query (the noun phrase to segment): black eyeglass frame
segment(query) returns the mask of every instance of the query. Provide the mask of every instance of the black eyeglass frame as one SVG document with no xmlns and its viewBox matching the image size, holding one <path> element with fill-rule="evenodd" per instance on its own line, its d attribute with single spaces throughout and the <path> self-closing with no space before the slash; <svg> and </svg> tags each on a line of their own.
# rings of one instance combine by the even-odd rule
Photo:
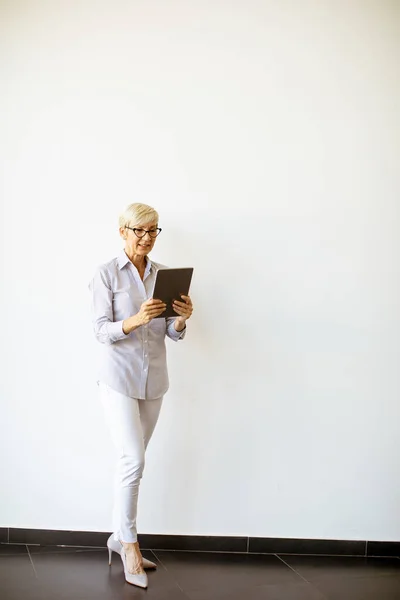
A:
<svg viewBox="0 0 400 600">
<path fill-rule="evenodd" d="M 151 231 L 155 231 L 153 230 L 145 230 L 142 228 L 132 228 L 126 225 L 125 224 L 125 228 L 132 230 L 139 239 L 141 239 L 148 233 L 151 239 L 155 239 L 161 233 L 162 229 L 160 228 L 156 228 L 157 234 L 155 235 L 151 235 Z M 144 231 L 143 235 L 140 236 L 135 232 L 140 229 L 141 229 Z"/>
</svg>

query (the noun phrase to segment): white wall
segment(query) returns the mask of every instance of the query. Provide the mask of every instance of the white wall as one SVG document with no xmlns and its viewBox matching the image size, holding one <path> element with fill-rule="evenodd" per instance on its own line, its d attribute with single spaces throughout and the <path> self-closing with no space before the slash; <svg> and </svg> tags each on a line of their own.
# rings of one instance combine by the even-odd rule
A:
<svg viewBox="0 0 400 600">
<path fill-rule="evenodd" d="M 7 1 L 0 7 L 2 200 L 1 301 L 1 526 L 110 531 L 114 453 L 102 415 L 95 382 L 97 343 L 92 336 L 87 285 L 96 265 L 115 256 L 122 245 L 117 232 L 118 211 L 132 201 L 146 201 L 160 210 L 162 231 L 152 258 L 173 266 L 195 266 L 192 295 L 197 308 L 185 344 L 168 344 L 171 386 L 149 453 L 141 493 L 139 523 L 140 532 L 400 540 L 399 275 L 399 95 L 400 4 L 389 0 L 353 1 L 189 0 L 65 2 Z"/>
</svg>

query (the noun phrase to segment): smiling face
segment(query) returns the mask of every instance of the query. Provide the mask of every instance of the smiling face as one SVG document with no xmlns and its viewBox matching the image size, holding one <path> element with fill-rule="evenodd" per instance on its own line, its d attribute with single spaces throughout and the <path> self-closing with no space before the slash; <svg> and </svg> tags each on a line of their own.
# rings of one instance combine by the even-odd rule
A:
<svg viewBox="0 0 400 600">
<path fill-rule="evenodd" d="M 120 228 L 120 235 L 125 241 L 125 252 L 130 257 L 144 257 L 148 255 L 154 246 L 157 237 L 152 237 L 147 231 L 156 231 L 158 226 L 157 222 L 152 222 L 130 225 L 124 228 Z M 137 232 L 133 231 L 134 228 Z"/>
</svg>

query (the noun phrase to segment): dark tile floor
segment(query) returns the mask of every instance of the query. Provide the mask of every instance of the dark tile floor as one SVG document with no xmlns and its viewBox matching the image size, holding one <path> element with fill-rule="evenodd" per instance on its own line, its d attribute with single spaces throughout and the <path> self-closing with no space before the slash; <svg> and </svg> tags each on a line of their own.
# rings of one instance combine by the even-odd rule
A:
<svg viewBox="0 0 400 600">
<path fill-rule="evenodd" d="M 143 551 L 143 555 L 158 563 L 158 570 L 149 573 L 149 588 L 143 591 L 124 582 L 122 564 L 118 555 L 113 554 L 113 565 L 109 567 L 107 549 L 0 544 L 0 600 L 124 600 L 143 597 L 156 600 L 394 600 L 400 600 L 400 558 L 375 558 L 320 556 L 241 554 L 158 551 Z"/>
</svg>

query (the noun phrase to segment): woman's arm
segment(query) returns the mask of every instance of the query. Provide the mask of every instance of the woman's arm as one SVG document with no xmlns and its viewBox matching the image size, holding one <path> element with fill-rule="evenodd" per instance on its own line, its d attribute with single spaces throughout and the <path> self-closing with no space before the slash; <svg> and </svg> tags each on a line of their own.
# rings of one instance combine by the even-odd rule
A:
<svg viewBox="0 0 400 600">
<path fill-rule="evenodd" d="M 111 344 L 123 339 L 133 331 L 139 327 L 150 322 L 154 318 L 161 314 L 165 310 L 166 306 L 162 301 L 153 299 L 148 300 L 143 303 L 138 313 L 123 320 L 114 321 L 113 306 L 113 295 L 106 268 L 100 267 L 97 271 L 92 281 L 89 286 L 92 294 L 92 310 L 93 326 L 96 338 L 100 343 Z"/>
<path fill-rule="evenodd" d="M 181 295 L 181 298 L 183 301 L 174 300 L 173 305 L 174 310 L 179 316 L 175 320 L 174 326 L 177 332 L 182 331 L 186 326 L 186 322 L 191 316 L 193 312 L 193 305 L 190 296 Z"/>
<path fill-rule="evenodd" d="M 104 267 L 100 267 L 96 272 L 89 286 L 91 292 L 92 316 L 93 329 L 97 340 L 101 343 L 109 345 L 127 337 L 123 330 L 123 321 L 113 321 L 113 293 L 108 279 L 108 275 Z"/>
<path fill-rule="evenodd" d="M 180 340 L 184 338 L 186 334 L 186 325 L 182 330 L 178 331 L 177 332 L 175 325 L 177 318 L 175 317 L 171 317 L 166 319 L 166 333 L 167 337 L 168 337 L 174 341 L 176 341 Z"/>
<path fill-rule="evenodd" d="M 183 302 L 179 301 L 174 301 L 173 305 L 175 312 L 180 316 L 169 318 L 167 320 L 167 336 L 176 341 L 183 338 L 186 333 L 186 322 L 191 316 L 193 311 L 193 307 L 191 299 L 189 296 L 182 296 Z"/>
</svg>

